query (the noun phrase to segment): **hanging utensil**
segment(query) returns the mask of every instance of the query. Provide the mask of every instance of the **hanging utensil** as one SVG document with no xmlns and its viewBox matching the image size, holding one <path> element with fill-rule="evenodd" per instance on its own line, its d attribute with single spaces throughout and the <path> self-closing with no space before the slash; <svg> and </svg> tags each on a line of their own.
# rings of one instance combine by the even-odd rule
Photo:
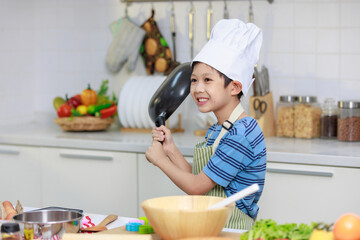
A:
<svg viewBox="0 0 360 240">
<path fill-rule="evenodd" d="M 189 31 L 190 49 L 190 55 L 192 61 L 194 57 L 193 47 L 194 43 L 194 18 L 195 10 L 192 0 L 191 2 L 191 8 L 189 14 Z"/>
<path fill-rule="evenodd" d="M 179 65 L 181 64 L 176 60 L 176 37 L 175 20 L 175 14 L 174 7 L 174 3 L 172 0 L 172 5 L 171 9 L 170 20 L 171 31 L 173 47 L 173 51 L 174 61 L 171 61 L 170 65 L 164 74 L 167 75 Z"/>
<path fill-rule="evenodd" d="M 225 19 L 229 19 L 229 14 L 227 6 L 227 4 L 226 0 L 224 0 L 224 11 L 223 18 Z"/>
<path fill-rule="evenodd" d="M 249 22 L 254 23 L 254 18 L 253 7 L 252 0 L 249 0 Z"/>
<path fill-rule="evenodd" d="M 170 17 L 170 21 L 172 37 L 173 49 L 174 60 L 176 63 L 176 38 L 175 21 L 175 15 L 174 6 L 174 2 L 172 1 L 171 13 Z"/>
<path fill-rule="evenodd" d="M 209 5 L 207 10 L 207 14 L 206 29 L 206 37 L 208 41 L 210 39 L 211 29 L 211 22 L 213 11 L 212 5 L 211 1 L 209 1 Z"/>
</svg>

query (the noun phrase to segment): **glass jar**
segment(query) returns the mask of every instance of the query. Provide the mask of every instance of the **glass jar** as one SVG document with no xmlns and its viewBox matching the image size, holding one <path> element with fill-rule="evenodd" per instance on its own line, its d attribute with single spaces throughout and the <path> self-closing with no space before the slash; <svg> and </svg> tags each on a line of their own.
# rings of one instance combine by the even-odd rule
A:
<svg viewBox="0 0 360 240">
<path fill-rule="evenodd" d="M 360 141 L 360 102 L 350 101 L 339 101 L 338 104 L 338 108 L 339 106 L 340 113 L 338 121 L 338 130 L 337 135 L 338 140 L 345 141 Z"/>
<path fill-rule="evenodd" d="M 315 96 L 299 96 L 298 102 L 294 105 L 295 111 L 295 138 L 304 138 L 308 139 L 320 137 L 320 129 L 321 109 L 319 105 Z"/>
<path fill-rule="evenodd" d="M 328 98 L 327 100 L 326 98 L 322 107 L 321 124 L 321 138 L 331 139 L 337 137 L 337 126 L 339 111 L 334 99 L 332 98 Z"/>
<path fill-rule="evenodd" d="M 295 133 L 294 128 L 294 103 L 298 101 L 298 96 L 280 96 L 279 102 L 277 103 L 276 110 L 276 135 L 280 137 L 294 137 Z"/>
<path fill-rule="evenodd" d="M 20 232 L 20 228 L 18 223 L 9 222 L 7 223 L 3 223 L 1 226 L 1 239 L 4 240 L 19 240 L 21 239 Z"/>
</svg>

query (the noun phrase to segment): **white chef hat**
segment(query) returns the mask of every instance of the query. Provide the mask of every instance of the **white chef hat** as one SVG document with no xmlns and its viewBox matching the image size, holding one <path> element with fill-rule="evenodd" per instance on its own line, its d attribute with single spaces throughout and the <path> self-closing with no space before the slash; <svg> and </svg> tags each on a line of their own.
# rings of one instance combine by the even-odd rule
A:
<svg viewBox="0 0 360 240">
<path fill-rule="evenodd" d="M 262 30 L 252 23 L 245 23 L 237 19 L 222 19 L 213 27 L 209 40 L 193 60 L 191 64 L 198 61 L 206 64 L 214 68 L 224 74 L 229 78 L 235 81 L 239 81 L 242 85 L 242 91 L 245 97 L 254 79 L 252 78 L 255 64 L 256 64 L 259 58 L 259 54 L 262 43 Z"/>
</svg>

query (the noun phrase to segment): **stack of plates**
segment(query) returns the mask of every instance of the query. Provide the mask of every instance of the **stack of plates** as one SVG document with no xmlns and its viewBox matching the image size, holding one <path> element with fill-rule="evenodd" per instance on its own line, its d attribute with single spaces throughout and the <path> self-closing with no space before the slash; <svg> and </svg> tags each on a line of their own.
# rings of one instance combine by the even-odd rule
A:
<svg viewBox="0 0 360 240">
<path fill-rule="evenodd" d="M 156 91 L 165 79 L 165 76 L 133 76 L 126 81 L 121 90 L 118 100 L 118 113 L 119 119 L 121 123 L 124 128 L 153 128 L 155 125 L 151 119 L 149 115 L 148 110 L 149 103 L 152 97 Z M 171 129 L 178 124 L 176 111 L 169 119 Z"/>
</svg>

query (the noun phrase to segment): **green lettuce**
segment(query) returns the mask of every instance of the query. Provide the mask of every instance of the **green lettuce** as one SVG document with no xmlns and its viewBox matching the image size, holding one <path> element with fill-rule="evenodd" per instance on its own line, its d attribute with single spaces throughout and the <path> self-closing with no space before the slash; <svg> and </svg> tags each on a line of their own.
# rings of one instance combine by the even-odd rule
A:
<svg viewBox="0 0 360 240">
<path fill-rule="evenodd" d="M 255 222 L 254 226 L 248 232 L 244 233 L 240 236 L 240 240 L 254 240 L 258 239 L 267 240 L 283 239 L 300 240 L 305 240 L 309 239 L 310 235 L 314 228 L 316 224 L 312 223 L 309 225 L 301 223 L 299 225 L 295 223 L 278 224 L 272 219 L 262 219 Z"/>
</svg>

